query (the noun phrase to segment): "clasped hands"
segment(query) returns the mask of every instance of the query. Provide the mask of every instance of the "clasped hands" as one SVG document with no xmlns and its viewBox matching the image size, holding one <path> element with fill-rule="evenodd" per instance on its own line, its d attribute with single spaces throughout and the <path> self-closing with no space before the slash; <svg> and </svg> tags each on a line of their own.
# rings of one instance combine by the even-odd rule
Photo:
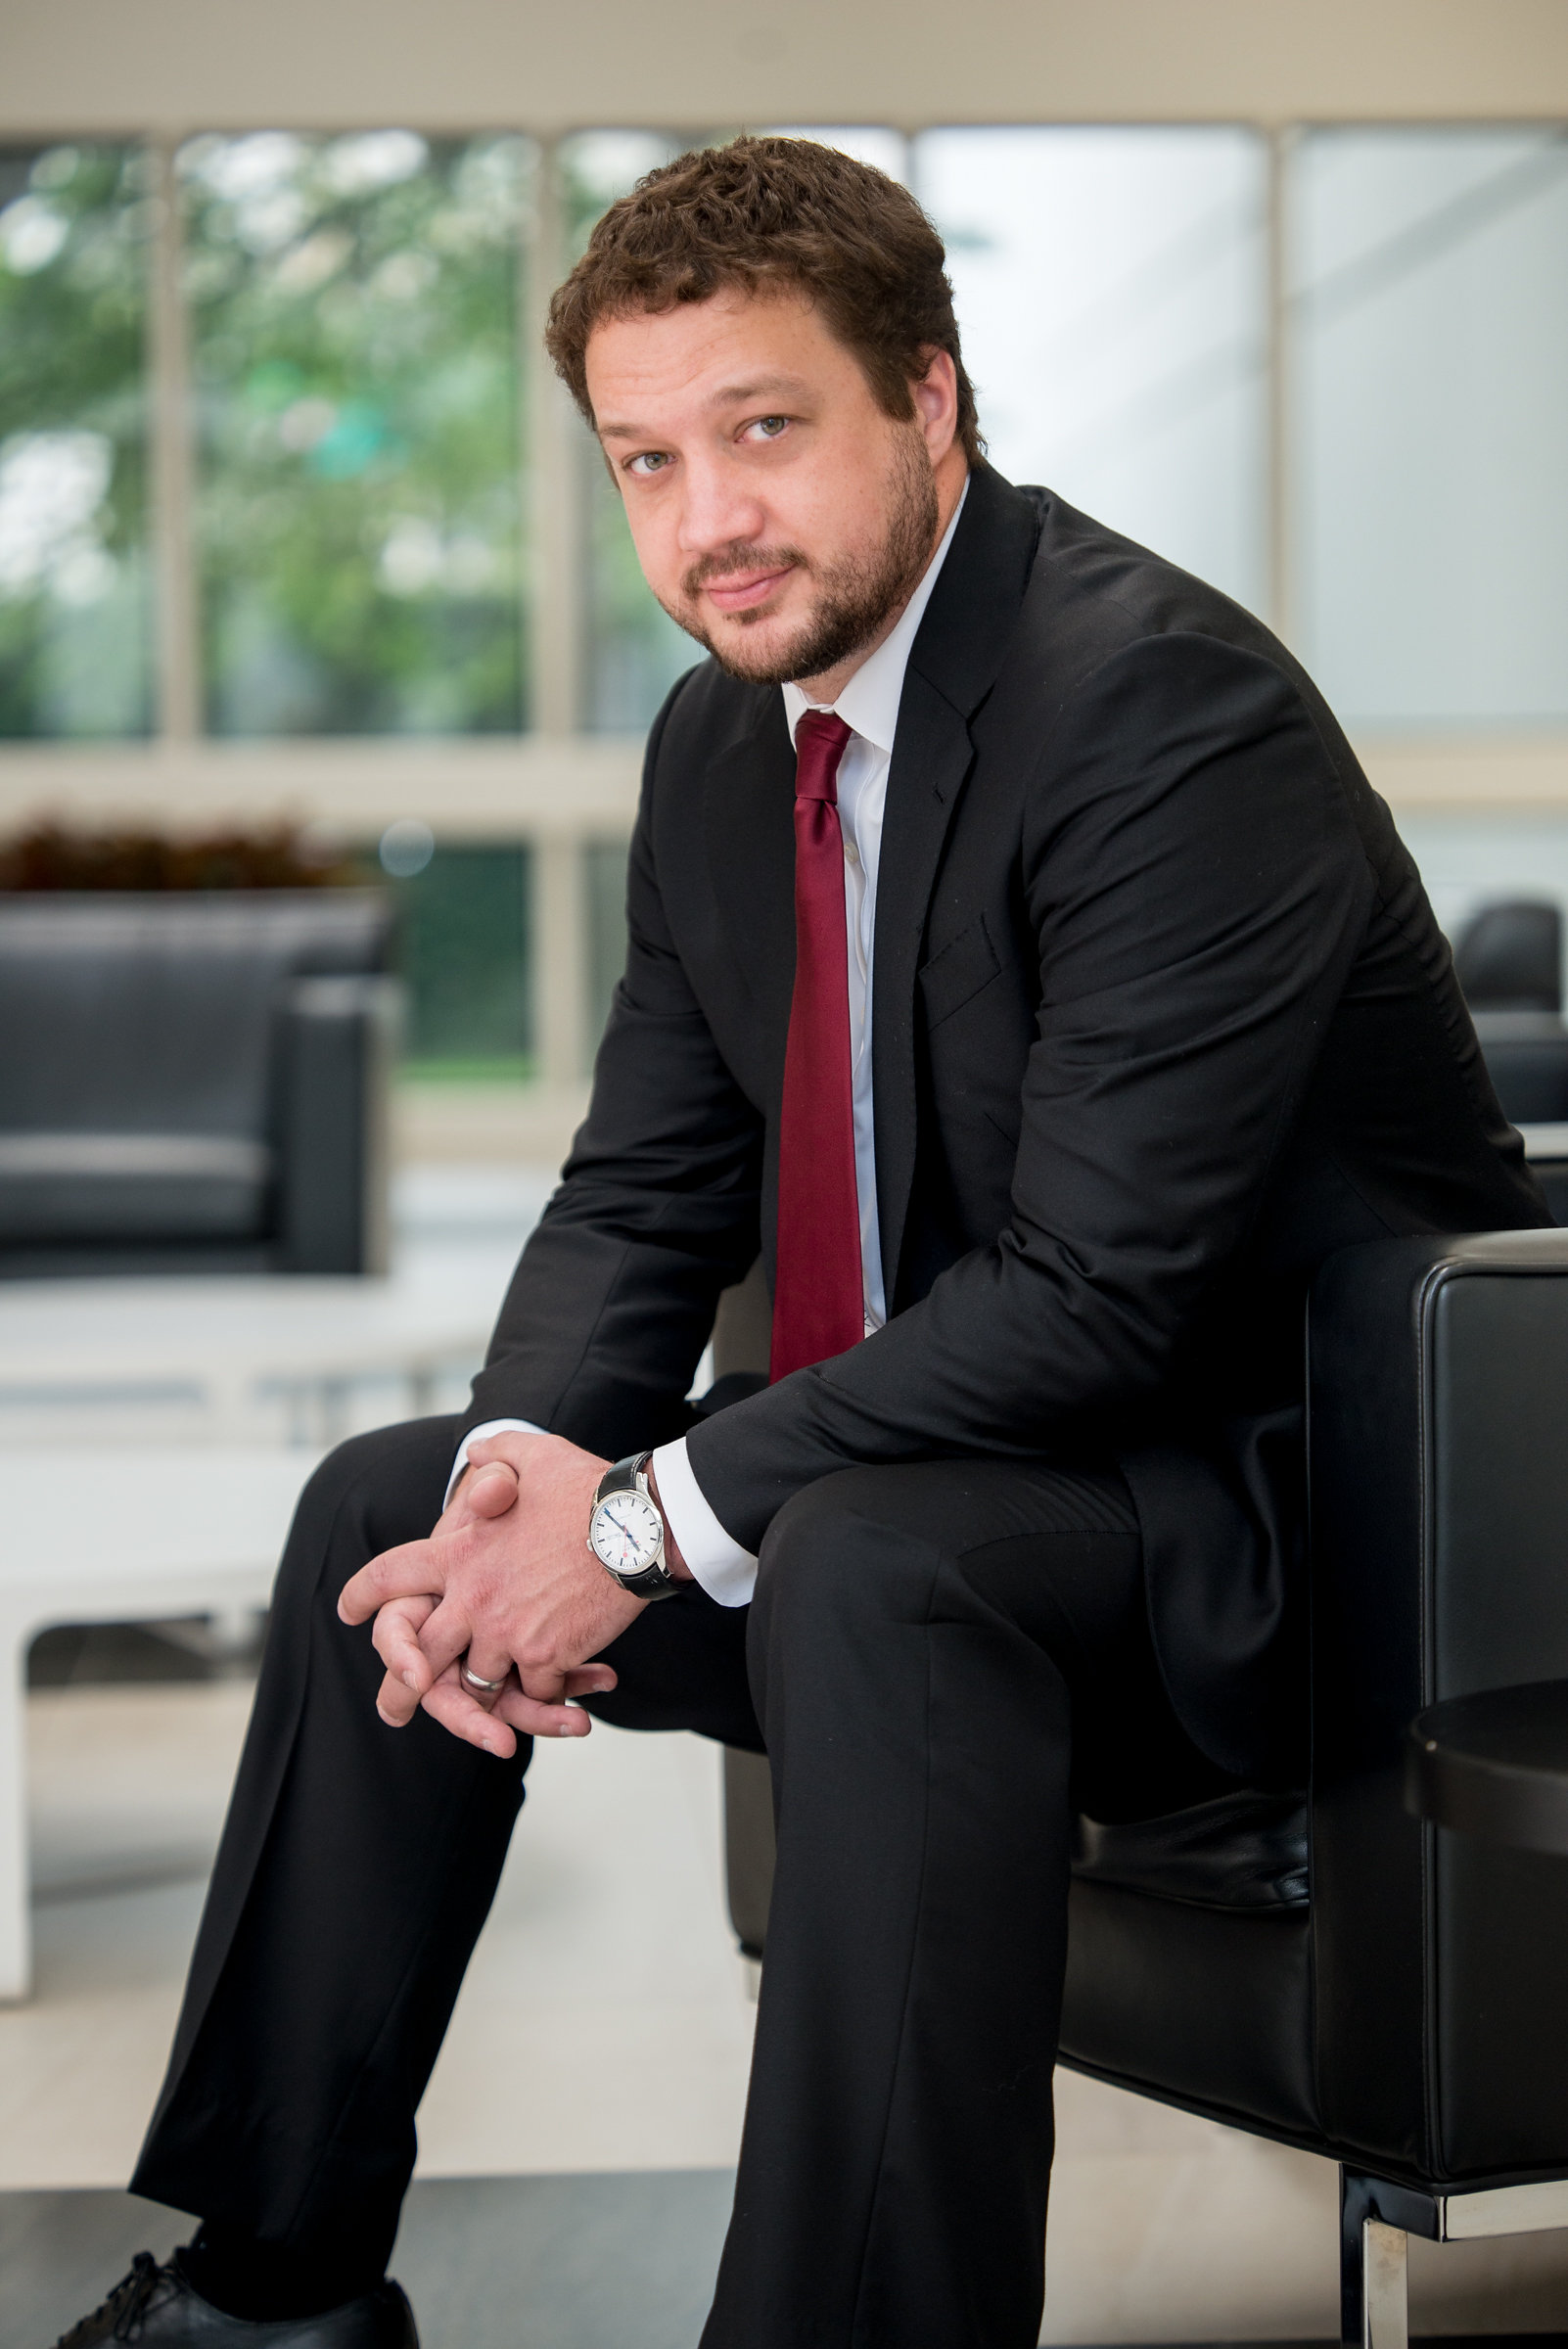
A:
<svg viewBox="0 0 1568 2349">
<path fill-rule="evenodd" d="M 586 1536 L 593 1496 L 608 1463 L 556 1436 L 507 1433 L 475 1444 L 469 1468 L 431 1536 L 377 1555 L 346 1585 L 338 1603 L 341 1620 L 355 1625 L 374 1617 L 373 1644 L 387 1670 L 376 1707 L 389 1726 L 404 1727 L 422 1707 L 453 1734 L 500 1758 L 516 1753 L 518 1733 L 558 1737 L 583 1736 L 592 1727 L 588 1714 L 565 1700 L 614 1689 L 618 1678 L 611 1665 L 588 1662 L 626 1630 L 648 1602 L 622 1590 L 587 1550 Z M 474 1692 L 461 1678 L 465 1659 L 477 1677 L 507 1682 L 494 1696 Z"/>
</svg>

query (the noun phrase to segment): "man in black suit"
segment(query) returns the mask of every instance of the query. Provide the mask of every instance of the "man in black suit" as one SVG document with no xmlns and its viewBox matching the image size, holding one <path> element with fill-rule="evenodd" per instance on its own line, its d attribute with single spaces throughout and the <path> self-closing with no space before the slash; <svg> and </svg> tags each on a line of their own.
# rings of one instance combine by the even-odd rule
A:
<svg viewBox="0 0 1568 2349">
<path fill-rule="evenodd" d="M 780 1849 L 736 2206 L 704 2349 L 1027 2349 L 1037 2339 L 1071 1818 L 1153 1816 L 1237 1785 L 1290 1785 L 1302 1771 L 1302 1298 L 1329 1251 L 1389 1233 L 1536 1224 L 1548 1219 L 1497 1104 L 1416 873 L 1311 680 L 1250 616 L 1040 490 L 1012 488 L 984 464 L 936 236 L 901 189 L 809 144 L 750 139 L 671 164 L 609 213 L 553 308 L 551 349 L 598 432 L 651 585 L 712 655 L 672 691 L 652 731 L 629 873 L 627 961 L 566 1177 L 523 1256 L 466 1422 L 430 1421 L 348 1444 L 312 1480 L 289 1543 L 254 1718 L 164 2090 L 135 2184 L 205 2222 L 175 2266 L 128 2280 L 90 2341 L 134 2305 L 147 2342 L 407 2343 L 413 2321 L 383 2274 L 414 2150 L 414 2112 L 498 1872 L 519 1799 L 518 1741 L 611 1722 L 690 1728 L 769 1754 Z M 693 1417 L 684 1401 L 717 1303 L 761 1251 L 773 1296 L 773 1378 Z"/>
</svg>

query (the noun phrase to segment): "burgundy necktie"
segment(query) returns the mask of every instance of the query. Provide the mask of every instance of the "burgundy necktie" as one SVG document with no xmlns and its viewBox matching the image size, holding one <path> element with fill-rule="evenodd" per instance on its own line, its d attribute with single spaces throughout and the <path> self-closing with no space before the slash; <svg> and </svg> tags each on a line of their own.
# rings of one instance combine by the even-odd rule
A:
<svg viewBox="0 0 1568 2349">
<path fill-rule="evenodd" d="M 844 857 L 836 792 L 837 769 L 852 729 L 836 714 L 807 711 L 796 730 L 795 876 L 797 961 L 787 1044 L 781 1118 L 776 1260 L 770 1369 L 772 1380 L 846 1351 L 865 1334 L 854 1148 Z"/>
</svg>

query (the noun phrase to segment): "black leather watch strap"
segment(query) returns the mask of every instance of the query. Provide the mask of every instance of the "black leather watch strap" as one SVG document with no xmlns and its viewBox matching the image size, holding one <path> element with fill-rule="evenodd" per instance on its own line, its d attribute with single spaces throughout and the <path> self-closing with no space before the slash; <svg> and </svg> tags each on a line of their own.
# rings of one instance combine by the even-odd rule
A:
<svg viewBox="0 0 1568 2349">
<path fill-rule="evenodd" d="M 605 1472 L 595 1490 L 594 1505 L 614 1492 L 638 1490 L 638 1478 L 652 1457 L 651 1451 L 646 1450 L 626 1456 L 611 1465 Z"/>
</svg>

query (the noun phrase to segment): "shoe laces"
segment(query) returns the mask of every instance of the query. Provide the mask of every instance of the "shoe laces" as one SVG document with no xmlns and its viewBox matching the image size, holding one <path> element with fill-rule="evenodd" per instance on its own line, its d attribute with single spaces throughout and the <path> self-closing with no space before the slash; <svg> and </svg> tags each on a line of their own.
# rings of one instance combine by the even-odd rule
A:
<svg viewBox="0 0 1568 2349">
<path fill-rule="evenodd" d="M 125 2343 L 137 2338 L 141 2320 L 159 2284 L 162 2272 L 150 2252 L 136 2254 L 131 2269 L 91 2314 L 59 2338 L 55 2349 L 70 2349 L 89 2335 L 89 2329 L 111 2313 L 115 2319 L 111 2339 Z"/>
</svg>

